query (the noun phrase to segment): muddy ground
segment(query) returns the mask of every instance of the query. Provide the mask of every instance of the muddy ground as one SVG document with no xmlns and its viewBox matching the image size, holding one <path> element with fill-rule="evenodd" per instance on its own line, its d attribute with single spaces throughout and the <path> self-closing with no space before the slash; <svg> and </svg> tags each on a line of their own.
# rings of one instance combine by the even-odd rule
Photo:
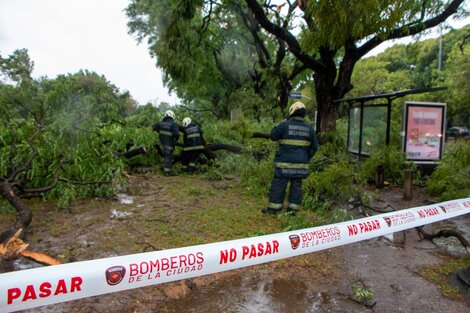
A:
<svg viewBox="0 0 470 313">
<path fill-rule="evenodd" d="M 430 241 L 420 240 L 415 229 L 389 237 L 383 237 L 349 245 L 305 256 L 193 279 L 116 293 L 28 310 L 23 312 L 248 312 L 464 312 L 470 312 L 469 286 L 462 283 L 455 274 L 448 275 L 449 282 L 461 291 L 449 298 L 443 295 L 441 287 L 423 278 L 422 271 L 424 266 L 444 264 L 450 259 L 466 259 L 466 266 L 470 266 L 470 261 L 459 241 L 451 239 Z M 181 195 L 175 195 L 174 189 L 181 183 L 181 177 L 133 177 L 123 194 L 114 199 L 77 201 L 67 210 L 57 210 L 53 205 L 32 203 L 34 219 L 28 231 L 28 237 L 32 249 L 45 251 L 67 263 L 71 262 L 169 248 L 172 244 L 165 245 L 152 236 L 152 230 L 164 224 L 171 227 L 171 223 L 177 224 L 188 211 L 195 208 L 199 209 L 212 204 L 197 190 L 193 191 L 196 199 L 190 202 Z M 433 200 L 423 195 L 420 188 L 414 187 L 412 201 L 403 201 L 402 187 L 387 187 L 380 189 L 374 205 L 381 208 L 390 205 L 396 210 L 430 204 Z M 235 187 L 236 181 L 206 181 L 193 176 L 193 185 L 218 191 L 214 194 L 208 194 L 208 198 L 218 199 Z M 470 215 L 453 220 L 426 227 L 427 231 L 433 231 L 443 227 L 457 229 L 470 241 Z M 23 258 L 13 262 L 0 261 L 0 273 L 40 266 Z M 231 198 L 227 196 L 222 204 L 228 208 L 235 208 L 242 203 L 250 203 L 251 197 L 238 196 Z M 253 219 L 260 219 L 269 226 L 274 218 L 258 215 L 260 203 L 255 201 L 253 205 Z M 201 226 L 186 227 L 193 237 L 212 231 Z M 0 227 L 5 227 L 15 215 L 1 212 Z M 370 296 L 368 300 L 358 298 L 358 290 Z M 127 235 L 121 234 L 124 228 Z"/>
</svg>

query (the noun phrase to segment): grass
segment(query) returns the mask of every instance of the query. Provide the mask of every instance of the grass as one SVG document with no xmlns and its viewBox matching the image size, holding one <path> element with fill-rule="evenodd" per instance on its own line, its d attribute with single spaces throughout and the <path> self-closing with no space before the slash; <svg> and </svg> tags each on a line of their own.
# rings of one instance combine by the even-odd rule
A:
<svg viewBox="0 0 470 313">
<path fill-rule="evenodd" d="M 464 300 L 458 289 L 450 285 L 449 280 L 450 274 L 457 272 L 460 268 L 470 267 L 470 256 L 458 258 L 446 256 L 441 256 L 445 260 L 443 264 L 437 265 L 433 265 L 423 266 L 419 271 L 420 275 L 429 281 L 437 285 L 441 291 L 442 295 L 448 298 L 458 300 Z"/>
</svg>

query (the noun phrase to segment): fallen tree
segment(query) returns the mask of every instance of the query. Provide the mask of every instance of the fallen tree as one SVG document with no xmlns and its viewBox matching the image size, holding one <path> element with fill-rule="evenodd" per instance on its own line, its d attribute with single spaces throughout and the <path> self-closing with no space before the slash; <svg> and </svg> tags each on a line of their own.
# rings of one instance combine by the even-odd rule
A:
<svg viewBox="0 0 470 313">
<path fill-rule="evenodd" d="M 58 160 L 54 161 L 54 166 L 43 161 L 47 168 L 43 169 L 48 178 L 42 180 L 48 182 L 44 186 L 31 188 L 31 181 L 34 177 L 33 173 L 33 167 L 38 170 L 34 165 L 35 160 L 41 157 L 35 141 L 43 131 L 39 122 L 37 129 L 27 140 L 30 150 L 29 154 L 25 154 L 25 162 L 18 162 L 17 159 L 22 159 L 17 156 L 16 146 L 20 143 L 14 141 L 11 145 L 9 154 L 10 158 L 6 174 L 0 177 L 0 194 L 16 211 L 16 219 L 7 229 L 0 232 L 0 256 L 6 260 L 11 260 L 23 256 L 31 259 L 42 264 L 57 264 L 58 261 L 41 252 L 37 252 L 26 250 L 27 245 L 24 241 L 27 230 L 33 218 L 32 212 L 28 205 L 22 200 L 25 198 L 40 198 L 58 186 L 59 183 L 79 186 L 80 185 L 96 185 L 109 184 L 111 180 L 89 182 L 85 181 L 77 181 L 61 176 L 66 165 L 72 165 L 74 161 L 63 156 Z"/>
<path fill-rule="evenodd" d="M 469 254 L 470 252 L 470 247 L 469 243 L 461 234 L 454 230 L 444 229 L 440 230 L 436 233 L 428 233 L 424 231 L 422 226 L 420 227 L 416 227 L 416 229 L 419 235 L 422 239 L 431 240 L 431 241 L 436 238 L 445 237 L 443 238 L 452 237 L 456 237 Z"/>
</svg>

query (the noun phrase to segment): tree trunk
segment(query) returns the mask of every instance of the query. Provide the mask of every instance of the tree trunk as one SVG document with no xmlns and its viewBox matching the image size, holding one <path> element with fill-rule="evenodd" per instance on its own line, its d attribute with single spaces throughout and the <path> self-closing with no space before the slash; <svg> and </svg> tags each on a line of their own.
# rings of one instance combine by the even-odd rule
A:
<svg viewBox="0 0 470 313">
<path fill-rule="evenodd" d="M 28 206 L 14 193 L 12 186 L 8 181 L 4 181 L 0 183 L 0 193 L 16 210 L 18 214 L 16 220 L 14 224 L 11 228 L 0 233 L 0 244 L 12 236 L 17 230 L 22 228 L 23 230 L 22 234 L 24 234 L 26 229 L 32 221 L 32 213 Z"/>
<path fill-rule="evenodd" d="M 328 82 L 325 78 L 319 77 L 315 74 L 315 85 L 317 105 L 317 130 L 319 130 L 323 133 L 328 133 L 336 130 L 336 120 L 338 116 L 338 112 L 339 104 L 333 102 L 337 97 L 334 93 L 334 85 Z"/>
<path fill-rule="evenodd" d="M 144 154 L 147 152 L 144 146 L 141 147 L 129 150 L 125 152 L 117 152 L 116 151 L 115 156 L 120 157 L 131 158 L 138 155 Z"/>
<path fill-rule="evenodd" d="M 354 66 L 357 61 L 357 57 L 353 51 L 348 51 L 344 57 L 338 69 L 334 60 L 335 52 L 325 48 L 321 50 L 322 61 L 326 66 L 325 72 L 318 72 L 314 74 L 314 78 L 317 104 L 318 109 L 317 120 L 317 129 L 324 133 L 321 139 L 329 140 L 328 137 L 330 133 L 336 130 L 336 122 L 339 112 L 340 103 L 336 103 L 333 101 L 343 98 L 352 88 L 351 82 L 351 77 Z"/>
</svg>

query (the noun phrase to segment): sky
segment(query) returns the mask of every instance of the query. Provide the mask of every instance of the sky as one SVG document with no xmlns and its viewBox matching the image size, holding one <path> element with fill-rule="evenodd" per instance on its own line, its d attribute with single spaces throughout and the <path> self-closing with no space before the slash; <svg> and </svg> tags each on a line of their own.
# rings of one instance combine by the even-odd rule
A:
<svg viewBox="0 0 470 313">
<path fill-rule="evenodd" d="M 163 86 L 161 71 L 155 66 L 156 60 L 151 58 L 145 42 L 139 45 L 135 39 L 128 33 L 127 24 L 128 20 L 123 11 L 128 6 L 129 0 L 0 0 L 0 55 L 6 57 L 17 49 L 26 48 L 34 65 L 33 77 L 46 76 L 51 79 L 60 74 L 75 73 L 82 69 L 92 71 L 105 76 L 108 81 L 123 91 L 128 90 L 133 98 L 140 104 L 166 102 L 172 105 L 179 103 L 178 98 Z"/>
<path fill-rule="evenodd" d="M 81 69 L 95 72 L 106 77 L 106 79 L 122 91 L 128 90 L 132 96 L 139 104 L 167 102 L 172 105 L 179 103 L 179 99 L 174 94 L 170 94 L 163 84 L 161 71 L 155 66 L 156 60 L 151 58 L 145 42 L 139 45 L 135 39 L 128 33 L 127 24 L 128 20 L 123 11 L 128 6 L 129 0 L 0 0 L 0 55 L 7 56 L 17 49 L 26 48 L 34 65 L 33 77 L 37 78 L 43 76 L 53 79 L 59 74 L 76 73 Z M 393 44 L 410 42 L 411 38 L 399 41 L 384 43 L 367 55 L 377 54 Z M 458 28 L 468 24 L 468 20 L 451 24 Z M 438 37 L 436 30 L 432 36 Z"/>
</svg>

